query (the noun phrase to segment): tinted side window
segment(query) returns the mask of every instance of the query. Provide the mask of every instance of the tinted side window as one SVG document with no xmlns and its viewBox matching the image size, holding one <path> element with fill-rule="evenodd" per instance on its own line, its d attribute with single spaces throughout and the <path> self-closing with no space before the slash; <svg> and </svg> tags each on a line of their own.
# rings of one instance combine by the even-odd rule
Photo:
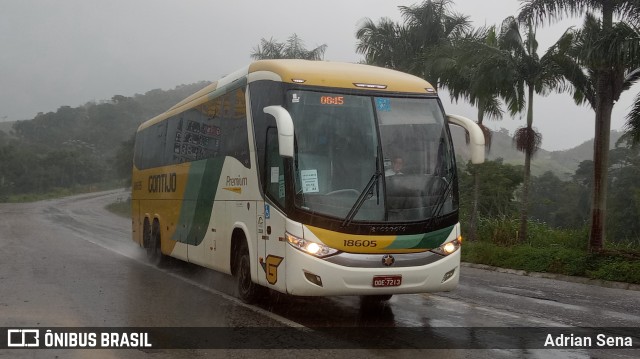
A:
<svg viewBox="0 0 640 359">
<path fill-rule="evenodd" d="M 246 167 L 250 167 L 245 94 L 244 88 L 238 88 L 220 96 L 192 109 L 186 111 L 141 131 L 136 135 L 136 146 L 134 158 L 137 167 L 142 169 L 224 156 L 230 156 L 236 158 Z"/>
<path fill-rule="evenodd" d="M 277 203 L 284 208 L 285 204 L 285 191 L 284 168 L 283 158 L 280 156 L 279 151 L 278 133 L 276 127 L 270 127 L 267 129 L 266 144 L 266 156 L 265 160 L 267 168 L 264 179 L 267 195 Z"/>
<path fill-rule="evenodd" d="M 270 81 L 256 81 L 249 85 L 251 100 L 251 111 L 253 122 L 253 127 L 255 135 L 255 141 L 258 166 L 261 175 L 259 177 L 264 180 L 265 171 L 268 171 L 268 167 L 265 163 L 266 132 L 268 127 L 276 127 L 275 119 L 270 115 L 264 114 L 263 108 L 272 105 L 283 105 L 283 100 L 282 83 Z"/>
<path fill-rule="evenodd" d="M 248 145 L 249 136 L 247 128 L 247 122 L 245 92 L 243 87 L 222 96 L 222 113 L 218 120 L 219 125 L 222 130 L 222 148 L 226 156 L 234 157 L 246 167 L 250 168 L 249 143 Z"/>
<path fill-rule="evenodd" d="M 137 133 L 134 157 L 134 163 L 139 169 L 143 169 L 161 166 L 164 165 L 164 151 L 166 136 L 166 122 L 160 122 L 149 127 Z"/>
</svg>

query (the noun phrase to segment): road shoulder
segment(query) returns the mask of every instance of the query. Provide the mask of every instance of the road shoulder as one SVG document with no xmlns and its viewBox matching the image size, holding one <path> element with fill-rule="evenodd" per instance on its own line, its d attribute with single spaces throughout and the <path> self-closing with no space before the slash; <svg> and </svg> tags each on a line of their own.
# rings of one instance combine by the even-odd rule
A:
<svg viewBox="0 0 640 359">
<path fill-rule="evenodd" d="M 551 273 L 539 272 L 531 272 L 523 270 L 517 270 L 513 269 L 489 266 L 490 265 L 462 262 L 461 266 L 503 273 L 540 278 L 553 279 L 563 281 L 597 286 L 611 288 L 627 290 L 640 291 L 640 285 L 636 284 L 621 282 L 601 280 L 602 279 L 595 279 Z"/>
</svg>

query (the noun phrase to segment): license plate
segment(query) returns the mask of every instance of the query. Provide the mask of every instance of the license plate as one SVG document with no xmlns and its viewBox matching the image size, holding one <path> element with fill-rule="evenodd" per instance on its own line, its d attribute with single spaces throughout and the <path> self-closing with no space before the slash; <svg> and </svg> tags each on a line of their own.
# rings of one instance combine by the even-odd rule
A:
<svg viewBox="0 0 640 359">
<path fill-rule="evenodd" d="M 400 275 L 390 275 L 388 276 L 374 276 L 373 279 L 373 284 L 372 282 L 373 287 L 393 287 L 400 286 L 402 282 L 402 276 Z"/>
</svg>

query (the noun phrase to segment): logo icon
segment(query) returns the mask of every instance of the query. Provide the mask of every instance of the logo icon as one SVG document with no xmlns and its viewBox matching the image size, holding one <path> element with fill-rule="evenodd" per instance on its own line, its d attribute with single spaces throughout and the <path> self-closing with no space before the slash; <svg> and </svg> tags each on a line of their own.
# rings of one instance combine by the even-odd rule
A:
<svg viewBox="0 0 640 359">
<path fill-rule="evenodd" d="M 268 255 L 265 262 L 261 257 L 260 259 L 260 263 L 262 267 L 265 272 L 267 281 L 268 283 L 273 285 L 277 283 L 278 278 L 277 277 L 278 272 L 277 271 L 279 265 L 280 265 L 284 258 L 282 257 L 272 255 Z"/>
<path fill-rule="evenodd" d="M 39 347 L 39 329 L 8 329 L 7 346 L 10 347 Z"/>
<path fill-rule="evenodd" d="M 382 258 L 382 262 L 384 266 L 388 266 L 387 267 L 392 265 L 395 263 L 395 259 L 392 255 L 388 254 L 385 254 Z"/>
</svg>

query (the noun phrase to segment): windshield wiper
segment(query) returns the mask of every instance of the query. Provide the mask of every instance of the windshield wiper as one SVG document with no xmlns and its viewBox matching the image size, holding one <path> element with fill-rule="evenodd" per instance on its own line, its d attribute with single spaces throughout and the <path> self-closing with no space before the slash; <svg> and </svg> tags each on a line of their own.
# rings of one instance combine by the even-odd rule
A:
<svg viewBox="0 0 640 359">
<path fill-rule="evenodd" d="M 373 195 L 371 192 L 374 186 L 379 183 L 379 178 L 384 174 L 377 168 L 376 171 L 372 176 L 364 190 L 360 194 L 356 201 L 350 210 L 342 223 L 342 227 L 348 226 L 352 221 L 355 216 L 361 207 L 368 198 Z M 379 200 L 379 187 L 378 190 L 378 202 Z"/>
<path fill-rule="evenodd" d="M 455 174 L 453 173 L 445 177 L 441 177 L 441 180 L 445 182 L 446 184 L 444 189 L 441 193 L 436 203 L 433 207 L 434 209 L 431 216 L 430 220 L 427 225 L 427 227 L 431 227 L 438 216 L 439 216 L 450 193 L 452 188 L 452 183 L 454 182 L 454 178 Z"/>
</svg>

